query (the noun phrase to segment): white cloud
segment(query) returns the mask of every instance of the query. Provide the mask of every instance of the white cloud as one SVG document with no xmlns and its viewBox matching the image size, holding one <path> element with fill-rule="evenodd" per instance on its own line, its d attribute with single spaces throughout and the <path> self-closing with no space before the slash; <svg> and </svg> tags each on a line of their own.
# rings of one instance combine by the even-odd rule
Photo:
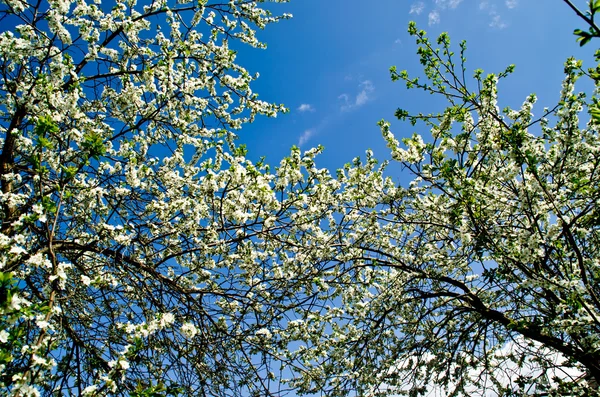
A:
<svg viewBox="0 0 600 397">
<path fill-rule="evenodd" d="M 355 108 L 360 107 L 369 102 L 372 98 L 372 94 L 375 90 L 373 83 L 369 80 L 364 80 L 358 85 L 359 91 L 356 95 L 352 101 L 348 94 L 342 94 L 337 98 L 343 101 L 343 105 L 341 106 L 340 110 L 344 111 L 348 111 Z"/>
<path fill-rule="evenodd" d="M 402 43 L 402 40 L 399 38 L 397 38 L 394 42 L 394 44 L 399 45 L 403 44 Z"/>
<path fill-rule="evenodd" d="M 374 89 L 373 83 L 369 80 L 363 80 L 358 86 L 368 91 L 373 91 Z"/>
<path fill-rule="evenodd" d="M 298 146 L 301 147 L 302 146 L 314 135 L 315 131 L 314 129 L 306 129 L 300 137 L 298 142 Z"/>
<path fill-rule="evenodd" d="M 340 108 L 341 111 L 346 111 L 350 110 L 353 106 L 350 102 L 349 100 L 349 96 L 346 94 L 342 94 L 338 96 L 338 99 L 342 101 L 343 103 Z"/>
<path fill-rule="evenodd" d="M 438 24 L 440 21 L 440 15 L 438 10 L 433 10 L 435 11 L 430 12 L 428 16 L 428 23 L 430 26 L 433 25 Z"/>
<path fill-rule="evenodd" d="M 458 5 L 463 1 L 461 0 L 435 0 L 435 4 L 439 7 L 443 9 L 447 8 L 454 9 L 458 7 Z"/>
<path fill-rule="evenodd" d="M 302 113 L 305 112 L 313 112 L 315 111 L 314 107 L 310 104 L 301 104 L 298 108 L 297 110 Z"/>
<path fill-rule="evenodd" d="M 507 24 L 502 20 L 501 16 L 494 12 L 495 13 L 490 13 L 491 19 L 489 26 L 493 28 L 499 29 L 503 29 L 507 27 Z"/>
<path fill-rule="evenodd" d="M 363 90 L 357 96 L 355 101 L 355 105 L 357 106 L 361 106 L 368 102 L 369 98 L 367 92 Z"/>
<path fill-rule="evenodd" d="M 499 12 L 500 9 L 505 10 L 511 10 L 518 7 L 520 0 L 476 0 L 474 5 L 479 8 L 481 12 L 489 17 L 489 27 L 496 29 L 505 29 L 508 25 L 505 14 Z M 414 2 L 411 6 L 410 10 L 410 14 L 415 14 L 419 15 L 423 12 L 429 4 L 432 9 L 428 14 L 428 23 L 430 26 L 439 24 L 444 14 L 450 10 L 454 10 L 463 5 L 464 0 L 430 0 L 429 2 L 421 1 Z"/>
<path fill-rule="evenodd" d="M 417 2 L 412 4 L 410 9 L 409 14 L 415 14 L 420 15 L 423 11 L 425 7 L 425 4 L 421 1 Z"/>
<path fill-rule="evenodd" d="M 487 13 L 490 19 L 489 26 L 496 29 L 505 29 L 508 25 L 504 20 L 502 16 L 498 11 L 497 5 L 501 1 L 492 2 L 489 0 L 481 0 L 479 3 L 479 8 L 481 12 Z M 518 7 L 518 0 L 504 0 L 504 4 L 508 9 L 512 9 Z"/>
<path fill-rule="evenodd" d="M 357 96 L 355 101 L 355 105 L 357 106 L 361 106 L 368 102 L 370 98 L 369 96 L 374 90 L 373 83 L 369 80 L 365 80 L 359 84 L 359 87 L 362 88 L 362 89 Z"/>
</svg>

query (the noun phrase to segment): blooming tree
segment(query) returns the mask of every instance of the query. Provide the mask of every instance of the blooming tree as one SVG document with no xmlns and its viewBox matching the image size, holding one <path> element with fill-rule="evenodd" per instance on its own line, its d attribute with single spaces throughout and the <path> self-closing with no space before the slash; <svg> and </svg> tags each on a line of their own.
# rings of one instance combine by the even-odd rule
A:
<svg viewBox="0 0 600 397">
<path fill-rule="evenodd" d="M 302 155 L 296 148 L 273 174 L 265 164 L 245 160 L 245 149 L 235 143 L 235 131 L 258 115 L 275 116 L 284 107 L 261 101 L 249 86 L 256 77 L 236 63 L 235 45 L 262 47 L 254 32 L 289 15 L 272 15 L 264 1 L 180 1 L 154 0 L 141 4 L 128 0 L 107 3 L 63 0 L 41 1 L 5 0 L 0 3 L 0 180 L 0 393 L 18 396 L 55 395 L 121 395 L 144 396 L 173 395 L 266 395 L 284 392 L 275 375 L 285 357 L 277 357 L 275 347 L 286 343 L 270 330 L 286 328 L 285 311 L 311 302 L 311 295 L 296 276 L 296 263 L 281 252 L 279 235 L 284 228 L 293 242 L 303 199 L 336 188 L 335 182 L 319 183 L 322 172 L 313 167 L 317 149 Z"/>
<path fill-rule="evenodd" d="M 470 396 L 543 395 L 596 396 L 600 372 L 600 122 L 595 115 L 599 83 L 577 60 L 568 59 L 559 103 L 534 117 L 535 94 L 527 97 L 520 109 L 498 108 L 497 82 L 511 73 L 513 66 L 497 75 L 475 71 L 474 79 L 467 78 L 463 42 L 457 55 L 452 52 L 449 37 L 443 33 L 434 44 L 412 23 L 408 32 L 416 38 L 425 78 L 415 78 L 392 67 L 391 79 L 446 99 L 449 107 L 439 113 L 414 115 L 400 108 L 395 115 L 416 125 L 425 125 L 431 134 L 416 134 L 400 143 L 385 120 L 379 124 L 394 161 L 402 165 L 404 182 L 396 183 L 370 154 L 339 171 L 338 180 L 342 188 L 337 191 L 325 225 L 313 223 L 314 233 L 304 236 L 303 246 L 327 245 L 321 252 L 305 251 L 324 270 L 318 282 L 328 303 L 294 326 L 318 330 L 289 356 L 304 365 L 305 374 L 293 383 L 306 392 L 328 391 L 332 395 L 461 395 Z M 575 91 L 575 82 L 583 77 L 594 89 L 588 95 Z"/>
<path fill-rule="evenodd" d="M 235 62 L 237 45 L 262 46 L 254 32 L 288 15 L 273 16 L 262 1 L 153 1 L 139 5 L 133 0 L 117 1 L 111 9 L 100 2 L 3 0 L 0 4 L 0 94 L 0 390 L 14 396 L 61 395 L 201 396 L 280 395 L 290 392 L 337 395 L 420 395 L 436 390 L 449 395 L 507 395 L 525 393 L 592 395 L 600 376 L 599 170 L 600 156 L 597 70 L 586 71 L 578 60 L 567 60 L 560 102 L 535 119 L 532 112 L 536 97 L 529 96 L 520 109 L 499 109 L 496 85 L 513 70 L 485 77 L 477 70 L 473 80 L 467 79 L 463 43 L 457 60 L 446 34 L 439 37 L 437 49 L 413 24 L 408 31 L 416 37 L 426 80 L 392 69 L 392 79 L 446 98 L 450 104 L 442 113 L 414 115 L 399 108 L 397 117 L 427 126 L 432 135 L 415 135 L 400 144 L 385 121 L 379 123 L 393 158 L 413 180 L 396 184 L 370 152 L 332 175 L 314 165 L 319 148 L 302 153 L 295 147 L 276 169 L 246 160 L 244 147 L 236 145 L 236 131 L 259 115 L 274 116 L 285 108 L 260 100 L 249 86 L 256 77 Z M 575 81 L 590 78 L 595 88 L 589 97 L 575 91 Z M 575 31 L 582 40 L 598 36 L 594 25 L 588 34 Z"/>
</svg>

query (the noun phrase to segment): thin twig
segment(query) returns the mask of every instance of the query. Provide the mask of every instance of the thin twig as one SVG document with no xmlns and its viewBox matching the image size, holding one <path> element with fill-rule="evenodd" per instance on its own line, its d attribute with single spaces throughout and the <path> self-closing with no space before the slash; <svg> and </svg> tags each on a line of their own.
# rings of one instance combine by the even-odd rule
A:
<svg viewBox="0 0 600 397">
<path fill-rule="evenodd" d="M 593 28 L 596 32 L 600 33 L 600 27 L 597 26 L 594 21 L 587 16 L 583 13 L 569 0 L 564 0 L 565 3 L 581 18 Z M 594 37 L 600 37 L 597 33 Z"/>
</svg>

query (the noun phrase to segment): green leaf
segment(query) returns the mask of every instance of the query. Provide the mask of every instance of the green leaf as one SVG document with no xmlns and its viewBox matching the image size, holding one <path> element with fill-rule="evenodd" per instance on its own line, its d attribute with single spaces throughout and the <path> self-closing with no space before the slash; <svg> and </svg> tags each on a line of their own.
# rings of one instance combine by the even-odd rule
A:
<svg viewBox="0 0 600 397">
<path fill-rule="evenodd" d="M 590 114 L 592 118 L 593 121 L 599 124 L 600 124 L 600 108 L 597 106 L 590 106 Z"/>
<path fill-rule="evenodd" d="M 53 142 L 43 136 L 39 135 L 37 141 L 37 146 L 42 149 L 53 149 L 54 145 Z"/>
<path fill-rule="evenodd" d="M 589 42 L 592 38 L 593 36 L 594 38 L 593 33 L 587 32 L 580 29 L 576 29 L 575 28 L 574 33 L 576 36 L 580 36 L 576 39 L 580 44 L 580 46 L 582 46 Z"/>
<path fill-rule="evenodd" d="M 54 213 L 57 211 L 57 207 L 54 201 L 48 196 L 44 196 L 43 198 L 42 196 L 42 207 L 49 213 Z"/>
<path fill-rule="evenodd" d="M 101 155 L 103 155 L 106 151 L 102 138 L 99 134 L 95 133 L 89 133 L 84 137 L 84 141 L 82 144 L 83 149 L 88 152 L 90 157 L 98 160 Z"/>
<path fill-rule="evenodd" d="M 247 155 L 247 151 L 248 152 L 245 144 L 242 144 L 235 148 L 233 152 L 234 156 L 239 157 L 244 157 Z"/>
<path fill-rule="evenodd" d="M 59 128 L 55 121 L 49 116 L 41 116 L 38 120 L 34 129 L 34 133 L 40 137 L 42 137 L 48 134 L 55 134 L 59 132 Z"/>
<path fill-rule="evenodd" d="M 66 179 L 70 179 L 74 177 L 76 175 L 78 168 L 74 166 L 63 166 L 61 167 L 64 173 L 64 175 Z"/>
<path fill-rule="evenodd" d="M 409 117 L 409 112 L 406 110 L 399 108 L 398 108 L 395 113 L 395 116 L 400 120 L 406 120 L 407 117 Z"/>
</svg>

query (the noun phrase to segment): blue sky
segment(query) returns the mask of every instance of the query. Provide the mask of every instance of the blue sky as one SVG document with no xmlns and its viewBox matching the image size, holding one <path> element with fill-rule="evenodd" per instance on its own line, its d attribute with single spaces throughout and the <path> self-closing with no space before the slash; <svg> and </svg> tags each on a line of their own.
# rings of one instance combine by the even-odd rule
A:
<svg viewBox="0 0 600 397">
<path fill-rule="evenodd" d="M 295 18 L 267 27 L 258 37 L 269 45 L 267 50 L 241 50 L 238 61 L 252 72 L 260 72 L 261 76 L 253 87 L 262 99 L 285 104 L 291 112 L 274 119 L 261 118 L 240 132 L 240 140 L 248 146 L 250 159 L 267 155 L 267 163 L 277 164 L 293 144 L 305 149 L 321 144 L 326 148 L 318 164 L 334 170 L 371 147 L 380 159 L 389 157 L 376 123 L 383 118 L 392 122 L 392 129 L 399 138 L 416 132 L 427 135 L 426 129 L 395 120 L 393 114 L 397 107 L 426 112 L 443 109 L 444 101 L 414 90 L 407 91 L 400 82 L 391 83 L 388 68 L 393 65 L 416 76 L 420 71 L 414 40 L 407 33 L 408 22 L 413 20 L 433 38 L 443 31 L 448 32 L 455 45 L 465 38 L 468 46 L 468 70 L 481 68 L 488 72 L 499 72 L 512 63 L 516 64 L 516 72 L 499 86 L 500 106 L 518 107 L 530 92 L 537 93 L 539 100 L 534 112 L 540 114 L 543 107 L 556 104 L 560 88 L 564 61 L 570 56 L 585 59 L 587 66 L 592 66 L 594 42 L 580 49 L 572 33 L 574 28 L 586 28 L 562 0 L 377 0 L 369 2 L 354 0 L 292 0 L 287 4 L 272 4 L 273 12 L 291 12 Z M 584 10 L 586 1 L 580 0 L 575 2 Z"/>
</svg>

